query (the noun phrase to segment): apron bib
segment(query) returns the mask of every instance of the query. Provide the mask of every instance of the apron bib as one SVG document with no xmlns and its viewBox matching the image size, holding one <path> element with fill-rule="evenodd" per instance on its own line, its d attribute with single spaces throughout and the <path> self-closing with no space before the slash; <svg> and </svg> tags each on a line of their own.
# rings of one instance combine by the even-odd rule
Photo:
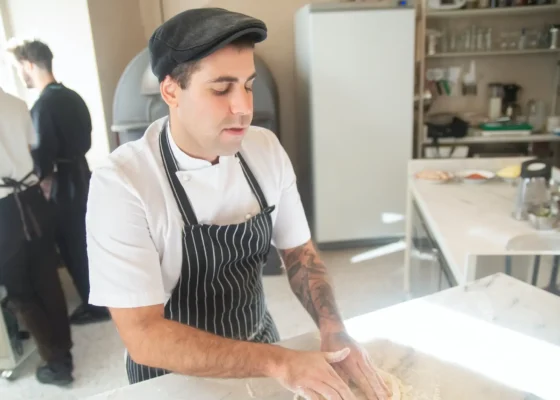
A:
<svg viewBox="0 0 560 400">
<path fill-rule="evenodd" d="M 257 181 L 240 153 L 235 154 L 248 183 L 260 206 L 260 213 L 243 223 L 228 225 L 215 225 L 199 224 L 186 193 L 177 176 L 178 166 L 172 153 L 165 124 L 160 134 L 160 150 L 167 177 L 183 219 L 182 268 L 179 280 L 164 308 L 164 317 L 223 337 L 237 340 L 267 343 L 273 343 L 279 341 L 279 334 L 270 314 L 267 310 L 262 282 L 262 271 L 270 248 L 273 223 L 270 215 L 275 206 L 268 206 L 266 199 Z M 169 371 L 138 364 L 127 353 L 126 362 L 128 380 L 132 384 L 167 374 Z"/>
</svg>

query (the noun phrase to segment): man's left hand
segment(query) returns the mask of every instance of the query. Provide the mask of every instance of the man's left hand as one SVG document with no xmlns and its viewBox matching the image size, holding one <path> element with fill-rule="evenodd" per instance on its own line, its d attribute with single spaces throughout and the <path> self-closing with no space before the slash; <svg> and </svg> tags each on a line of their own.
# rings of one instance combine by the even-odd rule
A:
<svg viewBox="0 0 560 400">
<path fill-rule="evenodd" d="M 377 372 L 369 356 L 365 350 L 344 331 L 321 333 L 322 340 L 321 351 L 337 351 L 346 348 L 350 348 L 350 354 L 341 362 L 332 365 L 336 371 L 347 384 L 353 382 L 365 395 L 368 400 L 389 400 L 392 395 L 391 391 Z"/>
</svg>

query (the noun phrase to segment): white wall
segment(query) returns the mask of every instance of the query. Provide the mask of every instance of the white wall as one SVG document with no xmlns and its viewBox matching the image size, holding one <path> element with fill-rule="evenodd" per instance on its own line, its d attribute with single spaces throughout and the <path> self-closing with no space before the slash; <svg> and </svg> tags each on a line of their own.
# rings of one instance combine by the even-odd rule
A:
<svg viewBox="0 0 560 400">
<path fill-rule="evenodd" d="M 99 160 L 108 154 L 109 148 L 106 124 L 91 28 L 87 0 L 52 0 L 48 1 L 32 0 L 3 0 L 7 19 L 6 28 L 10 36 L 40 39 L 49 45 L 54 55 L 53 68 L 56 79 L 77 92 L 83 97 L 91 113 L 93 125 L 92 140 L 92 148 L 87 155 L 88 160 L 94 168 Z M 18 93 L 31 105 L 39 93 L 27 90 L 19 83 Z"/>
<path fill-rule="evenodd" d="M 111 150 L 117 146 L 116 133 L 110 132 L 113 119 L 113 100 L 118 81 L 129 62 L 143 49 L 147 46 L 147 42 L 142 21 L 139 4 L 139 0 L 88 0 L 90 25 L 92 33 L 100 87 L 103 104 L 109 143 Z M 157 5 L 158 1 L 148 0 Z"/>
</svg>

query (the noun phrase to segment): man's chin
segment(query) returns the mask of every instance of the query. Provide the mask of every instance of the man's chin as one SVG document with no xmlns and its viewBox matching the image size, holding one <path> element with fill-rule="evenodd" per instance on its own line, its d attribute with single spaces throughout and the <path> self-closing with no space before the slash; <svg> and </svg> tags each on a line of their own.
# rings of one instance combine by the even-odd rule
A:
<svg viewBox="0 0 560 400">
<path fill-rule="evenodd" d="M 239 143 L 230 143 L 226 145 L 222 145 L 219 154 L 221 156 L 232 156 L 239 152 L 241 148 L 241 142 L 237 142 Z"/>
</svg>

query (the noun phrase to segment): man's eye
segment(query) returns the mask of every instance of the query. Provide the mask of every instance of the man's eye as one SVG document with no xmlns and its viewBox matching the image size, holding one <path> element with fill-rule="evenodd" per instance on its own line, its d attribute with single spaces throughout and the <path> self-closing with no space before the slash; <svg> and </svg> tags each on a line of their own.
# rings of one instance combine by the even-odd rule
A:
<svg viewBox="0 0 560 400">
<path fill-rule="evenodd" d="M 225 95 L 230 92 L 231 88 L 231 85 L 229 85 L 224 88 L 214 89 L 212 89 L 212 90 L 214 94 L 219 96 L 224 95 Z"/>
<path fill-rule="evenodd" d="M 251 87 L 245 87 L 246 91 L 248 92 L 252 92 L 253 90 L 253 88 Z"/>
</svg>

